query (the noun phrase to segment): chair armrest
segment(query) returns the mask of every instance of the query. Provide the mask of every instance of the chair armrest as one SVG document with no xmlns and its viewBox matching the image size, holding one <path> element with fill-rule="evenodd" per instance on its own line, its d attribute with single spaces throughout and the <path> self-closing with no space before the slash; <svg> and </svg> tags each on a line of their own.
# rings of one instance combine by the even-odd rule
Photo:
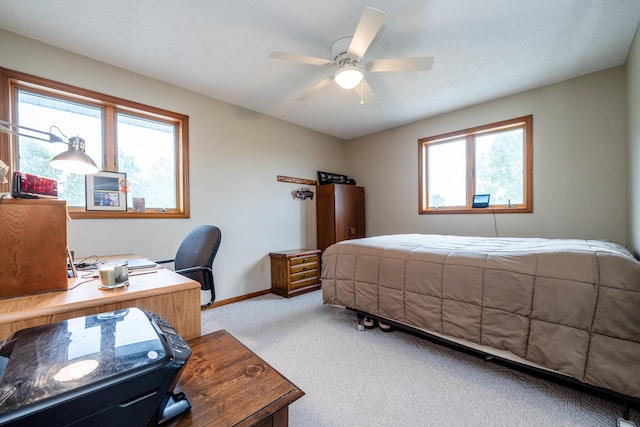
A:
<svg viewBox="0 0 640 427">
<path fill-rule="evenodd" d="M 196 272 L 203 271 L 206 276 L 210 279 L 208 284 L 206 281 L 200 283 L 203 290 L 213 289 L 213 272 L 211 268 L 202 266 L 197 266 L 176 270 L 175 272 L 180 274 Z"/>
<path fill-rule="evenodd" d="M 192 267 L 176 270 L 174 271 L 177 273 L 189 273 L 199 271 L 207 271 L 212 275 L 213 273 L 211 268 L 202 266 L 194 266 L 196 267 Z"/>
</svg>

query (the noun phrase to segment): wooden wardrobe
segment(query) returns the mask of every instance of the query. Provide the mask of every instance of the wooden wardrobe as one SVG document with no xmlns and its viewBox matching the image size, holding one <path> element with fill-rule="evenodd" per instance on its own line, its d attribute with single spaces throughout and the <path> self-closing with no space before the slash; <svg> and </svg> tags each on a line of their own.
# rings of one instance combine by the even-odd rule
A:
<svg viewBox="0 0 640 427">
<path fill-rule="evenodd" d="M 317 238 L 318 248 L 322 251 L 334 243 L 345 240 L 365 237 L 365 224 L 364 187 L 344 184 L 323 184 L 316 187 Z"/>
</svg>

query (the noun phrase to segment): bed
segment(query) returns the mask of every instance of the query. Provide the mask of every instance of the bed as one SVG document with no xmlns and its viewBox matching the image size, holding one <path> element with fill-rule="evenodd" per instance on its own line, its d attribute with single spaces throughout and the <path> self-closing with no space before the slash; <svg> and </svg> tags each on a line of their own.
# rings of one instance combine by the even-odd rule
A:
<svg viewBox="0 0 640 427">
<path fill-rule="evenodd" d="M 410 329 L 506 360 L 572 379 L 580 383 L 637 400 L 640 396 L 640 264 L 624 246 L 611 242 L 595 240 L 522 238 L 495 238 L 410 234 L 370 237 L 339 242 L 326 249 L 322 256 L 322 294 L 324 303 L 348 308 Z"/>
</svg>

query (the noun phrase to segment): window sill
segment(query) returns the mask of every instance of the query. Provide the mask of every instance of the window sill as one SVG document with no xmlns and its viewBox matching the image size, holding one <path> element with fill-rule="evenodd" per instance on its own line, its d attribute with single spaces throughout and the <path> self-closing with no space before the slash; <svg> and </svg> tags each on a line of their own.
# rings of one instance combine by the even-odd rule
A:
<svg viewBox="0 0 640 427">
<path fill-rule="evenodd" d="M 159 218 L 190 218 L 189 212 L 182 212 L 175 210 L 169 210 L 165 212 L 155 210 L 151 211 L 140 212 L 128 211 L 124 212 L 104 211 L 87 211 L 83 209 L 75 208 L 69 208 L 68 211 L 70 219 L 126 219 Z"/>
<path fill-rule="evenodd" d="M 533 208 L 528 206 L 520 205 L 521 206 L 502 207 L 498 206 L 494 206 L 487 208 L 477 208 L 455 207 L 429 208 L 425 210 L 420 210 L 418 214 L 486 214 L 509 213 L 533 213 Z"/>
</svg>

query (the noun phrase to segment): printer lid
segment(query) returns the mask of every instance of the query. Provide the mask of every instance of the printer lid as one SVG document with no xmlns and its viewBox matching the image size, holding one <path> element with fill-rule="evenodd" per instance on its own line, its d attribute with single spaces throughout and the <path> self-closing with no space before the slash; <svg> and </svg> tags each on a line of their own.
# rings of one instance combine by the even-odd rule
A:
<svg viewBox="0 0 640 427">
<path fill-rule="evenodd" d="M 141 371 L 161 365 L 171 358 L 163 340 L 145 312 L 136 307 L 112 312 L 77 318 L 18 331 L 0 347 L 0 413 L 4 413 L 85 387 L 92 387 L 113 382 Z"/>
</svg>

